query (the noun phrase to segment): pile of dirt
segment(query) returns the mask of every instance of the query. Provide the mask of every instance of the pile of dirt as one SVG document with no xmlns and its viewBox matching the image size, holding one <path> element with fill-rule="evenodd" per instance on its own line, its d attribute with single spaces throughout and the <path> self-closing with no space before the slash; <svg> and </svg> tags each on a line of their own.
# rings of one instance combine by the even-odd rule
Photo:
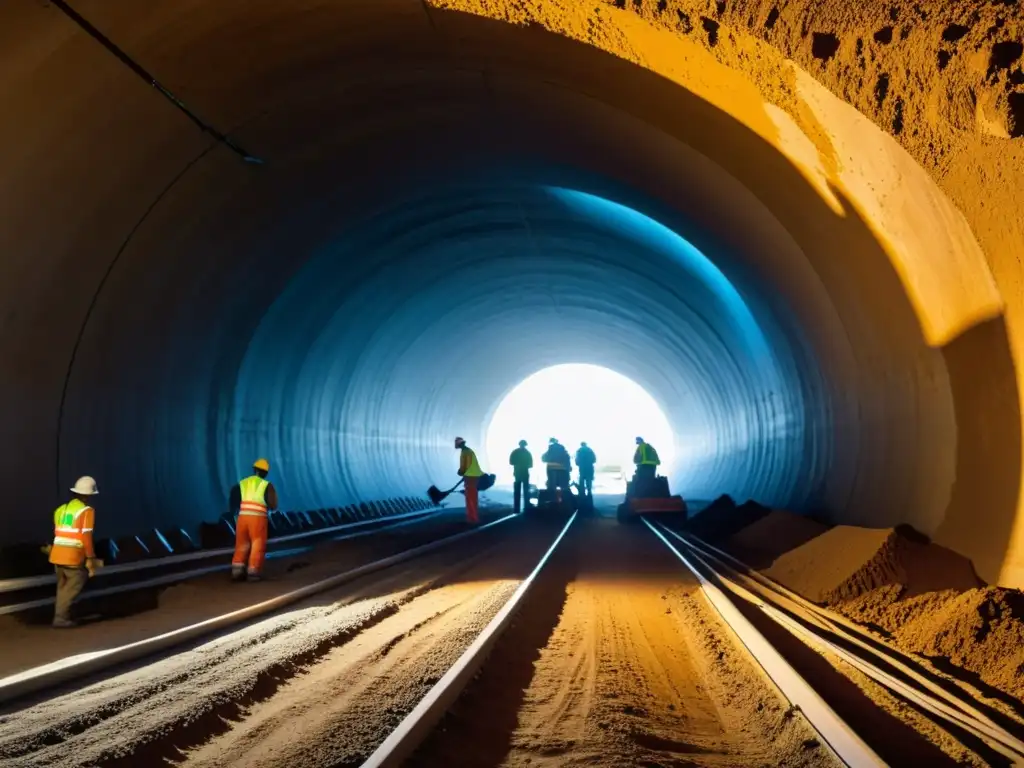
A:
<svg viewBox="0 0 1024 768">
<path fill-rule="evenodd" d="M 1024 592 L 996 587 L 983 587 L 954 595 L 948 594 L 943 602 L 918 611 L 919 615 L 896 631 L 895 638 L 901 648 L 931 657 L 940 657 L 957 667 L 975 672 L 989 685 L 1024 700 L 1024 605 Z"/>
<path fill-rule="evenodd" d="M 726 549 L 752 567 L 759 569 L 768 567 L 781 555 L 802 545 L 828 530 L 828 526 L 804 516 L 784 510 L 773 510 L 766 515 L 732 535 L 724 544 Z"/>
<path fill-rule="evenodd" d="M 948 590 L 963 591 L 981 586 L 969 560 L 943 547 L 930 543 L 909 532 L 892 528 L 876 529 L 837 525 L 782 555 L 766 570 L 766 574 L 806 597 L 819 603 L 837 604 L 880 590 L 879 598 L 891 603 L 895 597 L 901 598 Z M 898 590 L 880 589 L 897 584 Z"/>
<path fill-rule="evenodd" d="M 836 525 L 782 555 L 763 572 L 810 599 L 828 606 L 852 619 L 883 632 L 902 650 L 932 658 L 940 667 L 955 668 L 976 674 L 984 684 L 1024 701 L 1024 591 L 985 586 L 976 575 L 969 560 L 905 528 L 871 529 Z M 752 547 L 760 534 L 767 539 L 776 524 L 767 517 L 731 538 Z"/>
<path fill-rule="evenodd" d="M 948 665 L 975 673 L 984 683 L 1024 701 L 1024 592 L 996 587 L 980 587 L 964 591 L 950 589 L 901 598 L 898 585 L 889 585 L 851 600 L 836 604 L 834 608 L 850 618 L 881 630 L 902 650 L 940 660 L 940 666 Z"/>
<path fill-rule="evenodd" d="M 748 501 L 738 506 L 729 495 L 723 495 L 715 500 L 699 513 L 687 521 L 686 526 L 687 531 L 711 543 L 721 543 L 739 531 L 768 515 L 771 510 L 753 501 Z"/>
</svg>

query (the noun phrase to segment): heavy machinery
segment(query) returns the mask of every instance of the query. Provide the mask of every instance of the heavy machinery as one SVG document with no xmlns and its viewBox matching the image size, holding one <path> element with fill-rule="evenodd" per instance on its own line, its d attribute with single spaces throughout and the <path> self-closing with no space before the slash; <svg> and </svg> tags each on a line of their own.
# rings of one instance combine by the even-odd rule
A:
<svg viewBox="0 0 1024 768">
<path fill-rule="evenodd" d="M 578 507 L 578 499 L 576 495 L 572 493 L 571 489 L 559 490 L 550 490 L 546 488 L 539 488 L 536 492 L 536 510 L 568 512 L 575 511 Z"/>
<path fill-rule="evenodd" d="M 625 501 L 617 508 L 617 517 L 620 523 L 626 523 L 638 520 L 641 515 L 653 514 L 678 517 L 685 521 L 687 514 L 687 506 L 681 496 L 671 494 L 667 477 L 659 476 L 652 478 L 640 478 L 634 475 L 633 479 L 627 482 Z"/>
</svg>

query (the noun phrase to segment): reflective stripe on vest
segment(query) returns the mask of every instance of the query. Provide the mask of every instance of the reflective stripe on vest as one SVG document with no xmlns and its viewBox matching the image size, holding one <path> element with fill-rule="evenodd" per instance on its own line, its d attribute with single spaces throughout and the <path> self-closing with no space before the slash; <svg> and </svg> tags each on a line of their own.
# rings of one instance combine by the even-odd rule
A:
<svg viewBox="0 0 1024 768">
<path fill-rule="evenodd" d="M 462 447 L 462 457 L 465 457 L 468 453 L 469 460 L 463 473 L 465 477 L 480 477 L 484 474 L 480 466 L 475 453 L 473 450 L 467 447 Z"/>
<path fill-rule="evenodd" d="M 660 461 L 655 450 L 646 443 L 642 443 L 640 446 L 641 458 L 640 464 L 645 465 L 658 465 Z"/>
<path fill-rule="evenodd" d="M 75 499 L 55 509 L 54 518 L 54 537 L 53 546 L 80 549 L 84 549 L 84 534 L 92 532 L 92 528 L 84 528 L 85 512 L 90 508 L 79 499 Z"/>
<path fill-rule="evenodd" d="M 270 482 L 256 475 L 244 479 L 239 483 L 241 498 L 239 515 L 266 516 L 268 510 L 265 499 L 265 494 Z"/>
</svg>

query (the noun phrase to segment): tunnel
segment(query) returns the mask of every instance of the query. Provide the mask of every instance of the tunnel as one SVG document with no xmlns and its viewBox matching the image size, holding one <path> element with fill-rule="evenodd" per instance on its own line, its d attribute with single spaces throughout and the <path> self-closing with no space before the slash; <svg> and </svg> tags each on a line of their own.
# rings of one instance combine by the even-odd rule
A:
<svg viewBox="0 0 1024 768">
<path fill-rule="evenodd" d="M 0 9 L 0 64 L 4 391 L 6 434 L 4 544 L 46 539 L 52 510 L 79 474 L 95 475 L 100 486 L 99 524 L 109 536 L 165 525 L 194 526 L 225 512 L 227 491 L 257 456 L 266 456 L 285 508 L 304 510 L 412 494 L 455 474 L 454 435 L 481 445 L 490 414 L 518 381 L 550 365 L 573 362 L 606 366 L 639 382 L 662 406 L 676 434 L 675 488 L 688 497 L 731 496 L 865 526 L 909 525 L 971 559 L 981 577 L 1007 585 L 1024 584 L 1019 538 L 1020 410 L 1007 272 L 952 196 L 899 142 L 795 62 L 777 55 L 758 71 L 716 58 L 715 44 L 610 4 L 516 4 L 411 0 L 264 2 L 41 3 L 16 0 Z M 787 87 L 771 98 L 766 68 Z"/>
</svg>

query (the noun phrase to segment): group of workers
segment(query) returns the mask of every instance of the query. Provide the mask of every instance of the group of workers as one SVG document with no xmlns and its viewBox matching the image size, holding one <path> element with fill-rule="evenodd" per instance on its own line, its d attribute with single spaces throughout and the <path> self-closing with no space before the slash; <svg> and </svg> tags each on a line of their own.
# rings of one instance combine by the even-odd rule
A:
<svg viewBox="0 0 1024 768">
<path fill-rule="evenodd" d="M 99 492 L 95 479 L 83 475 L 71 489 L 72 499 L 55 510 L 53 544 L 43 548 L 55 570 L 57 583 L 53 627 L 68 628 L 78 625 L 70 616 L 72 605 L 102 562 L 96 555 L 93 537 L 95 518 L 93 499 Z M 279 507 L 275 488 L 267 479 L 270 469 L 269 461 L 260 457 L 253 465 L 253 474 L 243 479 L 229 493 L 229 515 L 238 514 L 235 530 L 236 543 L 232 563 L 232 579 L 236 581 L 259 581 L 266 556 L 268 533 L 268 512 Z"/>
<path fill-rule="evenodd" d="M 71 489 L 72 499 L 55 510 L 53 544 L 43 548 L 55 570 L 57 585 L 53 626 L 59 628 L 76 626 L 70 615 L 71 605 L 103 562 L 96 557 L 93 538 L 95 519 L 93 499 L 99 492 L 95 479 L 83 475 Z M 269 512 L 278 508 L 277 492 L 269 480 L 270 464 L 261 457 L 254 462 L 252 475 L 245 477 L 229 493 L 229 515 L 239 514 L 235 525 L 235 548 L 231 566 L 233 581 L 259 581 L 266 557 Z M 463 478 L 467 519 L 472 525 L 479 522 L 479 483 L 484 474 L 476 454 L 461 437 L 456 437 L 454 446 L 460 453 L 459 476 Z M 569 491 L 572 462 L 568 450 L 552 437 L 542 458 L 547 470 L 547 488 L 554 492 Z M 529 482 L 534 460 L 524 439 L 508 458 L 514 472 L 514 509 L 516 513 L 529 506 Z M 579 473 L 578 486 L 583 497 L 592 497 L 594 469 L 598 457 L 585 441 L 574 454 Z M 638 477 L 653 477 L 660 461 L 656 450 L 638 436 L 634 461 Z"/>
<path fill-rule="evenodd" d="M 562 491 L 570 493 L 572 465 L 573 458 L 557 438 L 550 438 L 548 447 L 541 459 L 546 468 L 546 489 L 559 495 Z M 530 471 L 533 466 L 533 457 L 528 449 L 526 440 L 521 440 L 517 448 L 510 453 L 509 462 L 513 469 L 513 504 L 515 513 L 519 513 L 524 506 L 529 507 L 529 495 Z M 592 500 L 594 475 L 597 458 L 592 448 L 582 441 L 574 456 L 578 474 L 577 486 L 582 497 Z M 638 436 L 633 460 L 638 477 L 654 477 L 660 459 L 654 447 Z"/>
</svg>

